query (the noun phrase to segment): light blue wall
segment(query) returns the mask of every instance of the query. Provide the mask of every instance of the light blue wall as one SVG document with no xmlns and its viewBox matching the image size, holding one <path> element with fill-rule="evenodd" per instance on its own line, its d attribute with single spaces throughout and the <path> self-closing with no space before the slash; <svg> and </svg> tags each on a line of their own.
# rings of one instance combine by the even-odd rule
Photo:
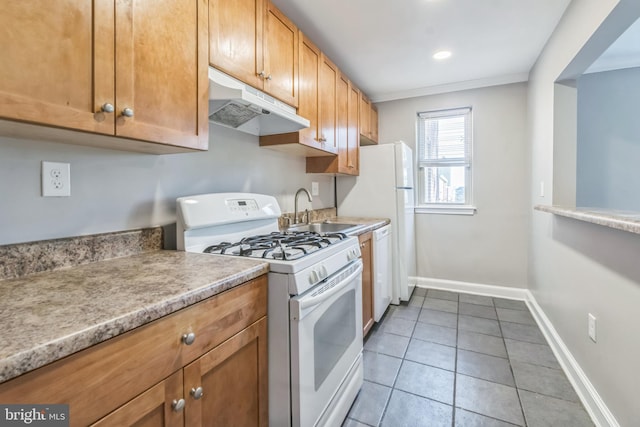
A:
<svg viewBox="0 0 640 427">
<path fill-rule="evenodd" d="M 576 202 L 578 206 L 640 211 L 640 68 L 625 69 L 584 75 L 578 80 L 578 117 Z"/>
<path fill-rule="evenodd" d="M 175 199 L 181 196 L 212 192 L 254 192 L 275 195 L 283 211 L 293 212 L 293 196 L 299 187 L 311 188 L 311 181 L 319 181 L 320 195 L 313 200 L 313 209 L 334 207 L 333 177 L 329 176 L 305 174 L 305 158 L 259 147 L 258 137 L 211 124 L 209 150 L 205 152 L 165 155 L 142 154 L 49 142 L 24 140 L 0 137 L 0 245 L 81 235 L 175 224 Z M 71 198 L 41 198 L 40 164 L 42 160 L 71 163 Z M 301 202 L 302 209 L 310 207 L 305 200 Z"/>
</svg>

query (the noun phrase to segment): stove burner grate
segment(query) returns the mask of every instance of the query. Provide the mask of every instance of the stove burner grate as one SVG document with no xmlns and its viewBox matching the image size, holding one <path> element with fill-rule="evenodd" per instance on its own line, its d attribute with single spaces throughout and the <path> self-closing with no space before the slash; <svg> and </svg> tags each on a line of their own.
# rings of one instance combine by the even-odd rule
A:
<svg viewBox="0 0 640 427">
<path fill-rule="evenodd" d="M 319 250 L 348 237 L 342 233 L 331 233 L 321 234 L 316 232 L 304 231 L 292 232 L 286 231 L 284 232 L 273 232 L 268 234 L 246 237 L 235 243 L 223 242 L 207 247 L 204 251 L 205 253 L 224 254 L 290 261 L 301 258 L 310 253 Z"/>
</svg>

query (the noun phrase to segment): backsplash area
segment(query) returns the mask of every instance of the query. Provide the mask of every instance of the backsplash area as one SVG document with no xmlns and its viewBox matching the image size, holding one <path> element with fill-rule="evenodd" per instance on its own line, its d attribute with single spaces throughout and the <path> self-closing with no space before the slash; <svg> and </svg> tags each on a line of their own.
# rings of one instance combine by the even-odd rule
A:
<svg viewBox="0 0 640 427">
<path fill-rule="evenodd" d="M 0 280 L 22 277 L 27 275 L 90 263 L 103 260 L 133 255 L 145 252 L 163 249 L 163 229 L 158 227 L 144 229 L 91 235 L 0 246 Z"/>
</svg>

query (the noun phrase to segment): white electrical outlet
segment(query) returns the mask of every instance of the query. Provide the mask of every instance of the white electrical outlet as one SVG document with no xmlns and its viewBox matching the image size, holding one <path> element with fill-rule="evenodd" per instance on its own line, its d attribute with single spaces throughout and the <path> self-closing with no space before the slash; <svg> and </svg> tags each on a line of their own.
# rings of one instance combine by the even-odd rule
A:
<svg viewBox="0 0 640 427">
<path fill-rule="evenodd" d="M 43 161 L 41 174 L 42 176 L 42 197 L 70 197 L 70 163 L 65 163 L 49 162 Z"/>
<path fill-rule="evenodd" d="M 539 195 L 540 197 L 544 197 L 544 181 L 541 181 L 540 184 Z"/>
<path fill-rule="evenodd" d="M 589 313 L 588 316 L 588 334 L 592 341 L 596 343 L 596 318 L 593 314 Z"/>
<path fill-rule="evenodd" d="M 319 183 L 317 182 L 312 182 L 311 190 L 312 196 L 318 196 L 319 194 Z"/>
</svg>

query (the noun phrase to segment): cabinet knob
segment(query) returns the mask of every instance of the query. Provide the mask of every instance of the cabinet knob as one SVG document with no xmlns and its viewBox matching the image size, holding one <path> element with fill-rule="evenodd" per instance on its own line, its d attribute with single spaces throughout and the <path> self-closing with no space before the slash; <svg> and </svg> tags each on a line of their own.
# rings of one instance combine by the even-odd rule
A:
<svg viewBox="0 0 640 427">
<path fill-rule="evenodd" d="M 182 342 L 187 345 L 192 345 L 195 340 L 195 333 L 191 332 L 190 333 L 182 335 Z"/>
<path fill-rule="evenodd" d="M 122 115 L 126 117 L 133 117 L 134 115 L 134 111 L 130 108 L 124 108 L 122 111 Z"/>
<path fill-rule="evenodd" d="M 260 78 L 264 79 L 266 75 L 265 71 L 263 70 L 259 72 L 258 75 Z"/>
<path fill-rule="evenodd" d="M 326 138 L 322 137 L 321 137 L 317 140 L 322 143 L 323 143 L 327 141 Z"/>
<path fill-rule="evenodd" d="M 172 407 L 173 411 L 178 412 L 179 412 L 184 409 L 185 405 L 185 400 L 181 398 L 181 399 L 172 401 Z"/>
<path fill-rule="evenodd" d="M 101 107 L 101 111 L 105 113 L 113 113 L 114 111 L 114 107 L 112 104 L 108 103 L 104 103 Z"/>
<path fill-rule="evenodd" d="M 198 387 L 196 388 L 192 388 L 190 391 L 191 396 L 196 400 L 200 399 L 203 395 L 203 391 L 202 387 Z"/>
<path fill-rule="evenodd" d="M 272 75 L 270 74 L 266 76 L 266 80 L 271 81 L 272 79 Z"/>
</svg>

